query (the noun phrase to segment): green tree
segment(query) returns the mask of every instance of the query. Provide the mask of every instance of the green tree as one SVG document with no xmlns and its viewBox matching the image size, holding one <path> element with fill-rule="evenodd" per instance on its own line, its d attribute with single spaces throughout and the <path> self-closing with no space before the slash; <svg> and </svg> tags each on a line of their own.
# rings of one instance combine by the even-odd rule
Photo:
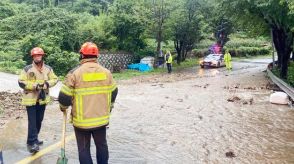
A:
<svg viewBox="0 0 294 164">
<path fill-rule="evenodd" d="M 145 37 L 144 33 L 145 33 L 147 21 L 143 11 L 144 11 L 144 7 L 142 1 L 117 0 L 114 3 L 111 7 L 110 11 L 111 15 L 110 15 L 113 20 L 113 36 L 114 34 L 117 38 L 117 42 L 116 43 L 118 47 L 119 50 L 127 50 L 133 52 L 139 51 L 141 49 L 145 47 L 145 43 L 144 41 Z"/>
<path fill-rule="evenodd" d="M 116 37 L 112 34 L 113 28 L 113 23 L 112 19 L 110 19 L 108 15 L 102 14 L 98 16 L 93 16 L 89 14 L 84 14 L 80 17 L 82 17 L 79 22 L 78 30 L 79 34 L 79 44 L 81 44 L 87 41 L 91 41 L 96 43 L 100 49 L 113 50 L 117 49 L 115 42 L 116 42 Z"/>
<path fill-rule="evenodd" d="M 16 12 L 12 4 L 10 4 L 4 1 L 5 2 L 0 2 L 0 20 L 1 20 L 8 17 L 12 16 L 16 14 Z"/>
<path fill-rule="evenodd" d="M 150 22 L 148 31 L 149 35 L 150 35 L 156 39 L 157 45 L 156 52 L 157 50 L 158 53 L 161 48 L 161 44 L 162 42 L 167 40 L 167 37 L 165 29 L 167 29 L 167 20 L 170 19 L 171 12 L 175 10 L 177 6 L 177 1 L 171 0 L 147 0 L 146 5 L 148 9 L 148 11 L 146 14 L 148 17 L 148 19 Z"/>
<path fill-rule="evenodd" d="M 203 35 L 202 32 L 203 21 L 203 17 L 201 14 L 200 8 L 201 6 L 199 2 L 194 0 L 186 0 L 182 3 L 178 5 L 181 5 L 179 9 L 178 9 L 172 13 L 172 19 L 171 19 L 169 24 L 170 30 L 169 30 L 171 37 L 174 42 L 174 45 L 177 52 L 177 57 L 176 59 L 178 64 L 179 64 L 186 59 L 188 52 L 192 50 L 195 46 L 195 44 L 201 40 Z"/>
<path fill-rule="evenodd" d="M 48 8 L 38 12 L 30 13 L 25 13 L 16 16 L 10 17 L 0 21 L 0 39 L 0 51 L 7 52 L 17 52 L 27 63 L 31 62 L 30 56 L 28 55 L 31 49 L 36 46 L 39 46 L 43 48 L 47 54 L 46 57 L 48 57 L 52 54 L 59 54 L 59 58 L 64 58 L 63 54 L 67 51 L 77 51 L 80 46 L 78 37 L 79 38 L 77 30 L 77 25 L 79 17 L 64 10 L 55 8 Z M 73 63 L 69 63 L 58 69 L 64 70 L 74 67 Z M 56 62 L 52 62 L 52 66 L 55 66 Z"/>
<path fill-rule="evenodd" d="M 239 17 L 238 21 L 246 22 L 247 21 L 257 21 L 258 25 L 262 21 L 272 33 L 273 41 L 278 54 L 278 67 L 282 69 L 280 69 L 280 75 L 283 79 L 287 77 L 288 63 L 291 53 L 293 49 L 293 30 L 292 32 L 294 22 L 294 18 L 291 14 L 291 8 L 294 3 L 289 1 L 283 0 L 249 0 L 251 1 L 245 0 L 237 0 L 239 1 L 231 0 L 222 0 L 222 4 L 226 7 L 228 14 L 233 15 Z"/>
</svg>

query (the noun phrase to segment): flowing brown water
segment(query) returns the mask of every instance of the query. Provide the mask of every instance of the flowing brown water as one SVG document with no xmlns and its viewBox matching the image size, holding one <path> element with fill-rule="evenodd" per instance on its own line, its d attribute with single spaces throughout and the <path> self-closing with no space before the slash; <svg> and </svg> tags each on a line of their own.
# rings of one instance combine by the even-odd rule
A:
<svg viewBox="0 0 294 164">
<path fill-rule="evenodd" d="M 286 105 L 274 105 L 269 103 L 269 96 L 272 91 L 268 89 L 268 81 L 264 72 L 266 65 L 261 63 L 241 62 L 235 62 L 233 66 L 234 70 L 228 73 L 225 68 L 213 69 L 206 69 L 194 68 L 174 73 L 170 75 L 166 74 L 139 77 L 119 82 L 119 94 L 112 114 L 111 121 L 108 131 L 108 142 L 110 154 L 109 163 L 119 164 L 124 163 L 152 164 L 163 163 L 172 164 L 176 163 L 180 164 L 211 163 L 294 163 L 294 110 Z M 12 120 L 1 132 L 0 138 L 5 147 L 4 156 L 6 163 L 13 163 L 29 155 L 25 147 L 27 119 Z M 57 103 L 48 107 L 43 124 L 41 135 L 45 142 L 44 148 L 57 142 L 60 138 L 62 113 L 57 110 Z M 77 150 L 75 140 L 67 144 L 66 152 L 70 163 L 78 163 Z M 59 154 L 59 148 L 37 160 L 33 163 L 55 163 Z M 67 135 L 73 133 L 72 128 L 69 124 Z M 95 148 L 92 142 L 92 152 L 94 161 Z M 234 101 L 229 103 L 228 99 Z"/>
</svg>

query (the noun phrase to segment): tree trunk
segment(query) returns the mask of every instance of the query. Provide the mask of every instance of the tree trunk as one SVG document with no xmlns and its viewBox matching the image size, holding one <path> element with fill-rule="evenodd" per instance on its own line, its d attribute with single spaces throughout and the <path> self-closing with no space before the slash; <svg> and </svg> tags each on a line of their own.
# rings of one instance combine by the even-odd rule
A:
<svg viewBox="0 0 294 164">
<path fill-rule="evenodd" d="M 55 0 L 55 6 L 58 6 L 59 4 L 59 0 Z"/>
<path fill-rule="evenodd" d="M 180 42 L 182 41 L 176 40 L 175 39 L 174 44 L 175 48 L 177 52 L 177 56 L 176 59 L 178 64 L 180 64 L 181 60 L 181 53 L 182 49 L 181 44 Z"/>
<path fill-rule="evenodd" d="M 157 49 L 156 50 L 159 55 L 159 53 L 161 48 L 162 36 L 162 32 L 161 28 L 158 32 L 157 37 Z"/>
<path fill-rule="evenodd" d="M 47 0 L 49 1 L 49 7 L 51 8 L 52 7 L 51 2 L 52 4 L 51 0 Z"/>
<path fill-rule="evenodd" d="M 163 25 L 164 21 L 162 17 L 160 17 L 160 19 L 158 23 L 158 30 L 156 39 L 157 43 L 157 49 L 158 55 L 161 49 L 161 43 L 163 40 L 163 36 L 162 38 L 163 32 Z"/>
<path fill-rule="evenodd" d="M 290 29 L 289 29 L 285 27 L 280 28 L 276 26 L 272 28 L 273 32 L 273 39 L 275 47 L 277 51 L 278 57 L 278 66 L 280 69 L 280 77 L 284 79 L 288 78 L 287 77 L 288 67 L 288 62 L 290 58 L 290 55 L 293 49 L 292 47 L 293 41 L 293 34 Z"/>
</svg>

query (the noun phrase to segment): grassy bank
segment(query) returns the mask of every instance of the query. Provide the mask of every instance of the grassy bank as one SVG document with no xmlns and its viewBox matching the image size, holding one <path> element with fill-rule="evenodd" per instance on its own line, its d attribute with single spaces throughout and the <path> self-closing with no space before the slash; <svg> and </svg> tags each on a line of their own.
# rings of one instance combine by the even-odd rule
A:
<svg viewBox="0 0 294 164">
<path fill-rule="evenodd" d="M 293 61 L 291 62 L 290 63 L 288 67 L 288 75 L 287 79 L 283 79 L 285 82 L 289 84 L 293 87 L 294 87 L 294 63 Z M 275 67 L 272 71 L 277 77 L 281 77 L 279 76 L 280 74 L 280 69 L 279 69 Z"/>
<path fill-rule="evenodd" d="M 140 72 L 136 70 L 127 70 L 129 69 L 124 70 L 120 73 L 113 73 L 113 75 L 114 79 L 119 80 L 129 79 L 133 77 L 145 75 L 150 75 L 155 74 L 168 72 L 166 67 L 164 68 L 157 68 L 152 70 L 148 72 Z M 175 71 L 191 67 L 199 65 L 198 64 L 198 59 L 194 58 L 190 58 L 192 59 L 187 59 L 179 65 L 175 62 L 173 64 L 173 71 Z M 0 71 L 9 73 L 18 74 L 20 70 L 15 69 L 11 70 L 3 68 L 0 68 Z M 59 80 L 63 81 L 64 80 L 64 76 L 59 76 Z"/>
<path fill-rule="evenodd" d="M 136 70 L 124 70 L 123 72 L 119 73 L 113 73 L 113 76 L 115 80 L 120 80 L 129 79 L 133 77 L 147 75 L 149 75 L 161 73 L 165 73 L 167 72 L 167 68 L 166 67 L 164 68 L 158 68 L 151 70 L 153 71 L 145 72 L 140 72 Z M 198 64 L 198 59 L 194 58 L 190 58 L 192 59 L 187 59 L 179 65 L 177 63 L 173 63 L 173 71 L 177 71 L 183 69 L 195 66 L 199 65 Z"/>
<path fill-rule="evenodd" d="M 268 55 L 259 55 L 255 56 L 247 55 L 243 57 L 232 57 L 233 59 L 233 61 L 238 61 L 246 59 L 261 59 L 268 58 L 272 58 L 272 55 L 270 54 Z"/>
</svg>

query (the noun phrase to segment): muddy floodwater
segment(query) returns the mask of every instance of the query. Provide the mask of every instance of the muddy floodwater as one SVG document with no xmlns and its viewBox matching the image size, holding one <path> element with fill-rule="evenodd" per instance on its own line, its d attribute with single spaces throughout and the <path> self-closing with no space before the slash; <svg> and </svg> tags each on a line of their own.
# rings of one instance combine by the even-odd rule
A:
<svg viewBox="0 0 294 164">
<path fill-rule="evenodd" d="M 273 87 L 267 77 L 265 71 L 267 60 L 256 60 L 252 61 L 241 61 L 233 63 L 233 71 L 227 71 L 223 68 L 213 69 L 203 69 L 196 67 L 168 74 L 136 77 L 132 79 L 118 82 L 119 92 L 107 134 L 110 155 L 109 163 L 114 164 L 130 163 L 139 164 L 167 164 L 230 163 L 278 163 L 294 163 L 294 109 L 287 105 L 275 105 L 269 103 L 269 97 L 272 92 Z M 0 142 L 4 146 L 3 155 L 5 163 L 15 163 L 31 155 L 26 150 L 27 119 L 24 111 L 22 119 L 11 119 L 0 131 Z M 61 131 L 62 113 L 58 111 L 58 106 L 56 102 L 47 107 L 40 137 L 46 143 L 40 148 L 45 149 L 60 141 Z M 70 163 L 78 163 L 77 148 L 75 138 L 66 144 L 66 154 Z M 60 148 L 56 148 L 31 163 L 41 163 L 48 164 L 55 163 L 59 155 Z M 96 160 L 94 143 L 92 143 L 91 151 L 93 160 Z M 68 123 L 67 136 L 73 135 L 73 129 Z"/>
</svg>

